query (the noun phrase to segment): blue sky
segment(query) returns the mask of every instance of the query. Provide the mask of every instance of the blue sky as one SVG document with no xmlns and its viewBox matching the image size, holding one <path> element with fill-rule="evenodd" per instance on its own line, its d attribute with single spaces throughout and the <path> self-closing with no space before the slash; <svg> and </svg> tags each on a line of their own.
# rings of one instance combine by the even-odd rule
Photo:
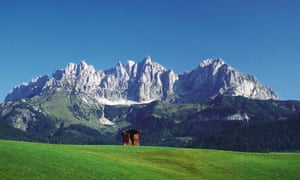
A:
<svg viewBox="0 0 300 180">
<path fill-rule="evenodd" d="M 222 58 L 237 70 L 253 75 L 261 82 L 274 90 L 283 99 L 300 99 L 300 0 L 205 0 L 97 0 L 0 0 L 0 102 L 3 102 L 5 96 L 13 87 L 41 75 L 47 74 L 51 75 L 56 69 L 62 69 L 70 62 L 78 63 L 82 60 L 94 65 L 96 69 L 107 69 L 114 66 L 118 61 L 125 62 L 129 59 L 140 61 L 149 54 L 153 60 L 179 73 L 193 69 L 203 60 L 209 58 Z"/>
</svg>

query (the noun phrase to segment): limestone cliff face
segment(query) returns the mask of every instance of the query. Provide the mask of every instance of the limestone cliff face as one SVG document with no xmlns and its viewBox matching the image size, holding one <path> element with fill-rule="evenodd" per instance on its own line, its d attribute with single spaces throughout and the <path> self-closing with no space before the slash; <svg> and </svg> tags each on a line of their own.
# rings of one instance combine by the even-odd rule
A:
<svg viewBox="0 0 300 180">
<path fill-rule="evenodd" d="M 172 102 L 195 102 L 200 101 L 206 98 L 213 98 L 218 95 L 237 96 L 242 96 L 253 99 L 279 99 L 279 97 L 269 88 L 262 84 L 253 76 L 237 71 L 220 59 L 209 59 L 204 61 L 195 69 L 187 73 L 181 74 L 177 74 L 173 71 L 165 68 L 161 65 L 152 61 L 150 57 L 148 57 L 137 63 L 130 60 L 123 64 L 119 62 L 115 67 L 108 70 L 97 70 L 92 66 L 83 61 L 79 64 L 70 63 L 64 70 L 58 70 L 50 77 L 46 75 L 32 80 L 31 82 L 23 84 L 14 88 L 5 98 L 5 102 L 18 100 L 24 98 L 29 98 L 40 95 L 52 89 L 62 89 L 66 90 L 71 94 L 76 94 L 84 100 L 92 103 L 97 102 L 101 104 L 120 104 L 145 103 L 157 100 Z"/>
<path fill-rule="evenodd" d="M 275 92 L 270 89 L 262 84 L 253 76 L 237 71 L 227 64 L 221 59 L 210 59 L 202 62 L 197 68 L 190 72 L 185 74 L 179 75 L 179 80 L 175 84 L 175 91 L 179 97 L 180 100 L 186 102 L 196 102 L 203 99 L 210 97 L 212 98 L 218 95 L 237 96 L 242 96 L 253 99 L 259 99 L 263 100 L 268 99 L 279 99 Z"/>
</svg>

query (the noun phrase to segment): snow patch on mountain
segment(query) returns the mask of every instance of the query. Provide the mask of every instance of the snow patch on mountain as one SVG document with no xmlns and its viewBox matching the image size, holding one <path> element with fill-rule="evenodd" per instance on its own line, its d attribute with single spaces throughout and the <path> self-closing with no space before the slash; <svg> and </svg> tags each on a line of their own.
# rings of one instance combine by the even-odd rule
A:
<svg viewBox="0 0 300 180">
<path fill-rule="evenodd" d="M 242 120 L 249 121 L 250 119 L 250 117 L 245 113 L 236 113 L 232 115 L 226 117 L 226 120 Z"/>
</svg>

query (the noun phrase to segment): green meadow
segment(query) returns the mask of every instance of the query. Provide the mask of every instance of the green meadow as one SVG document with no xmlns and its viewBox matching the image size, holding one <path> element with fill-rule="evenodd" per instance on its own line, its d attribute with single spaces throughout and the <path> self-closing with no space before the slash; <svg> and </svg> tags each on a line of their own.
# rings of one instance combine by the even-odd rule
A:
<svg viewBox="0 0 300 180">
<path fill-rule="evenodd" d="M 198 149 L 178 148 L 142 146 L 138 147 L 128 147 L 109 145 L 59 145 L 0 140 L 0 175 L 1 179 L 300 179 L 300 153 L 257 153 L 237 152 L 216 150 Z"/>
</svg>

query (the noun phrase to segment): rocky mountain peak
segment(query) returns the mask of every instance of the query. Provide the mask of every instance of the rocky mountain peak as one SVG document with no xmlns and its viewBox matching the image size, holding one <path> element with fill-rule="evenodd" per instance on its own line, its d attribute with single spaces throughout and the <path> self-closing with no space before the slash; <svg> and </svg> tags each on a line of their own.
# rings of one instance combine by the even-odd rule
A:
<svg viewBox="0 0 300 180">
<path fill-rule="evenodd" d="M 203 67 L 211 66 L 215 67 L 220 66 L 224 64 L 226 64 L 224 60 L 222 59 L 207 59 L 205 60 L 200 63 L 200 67 L 205 68 Z"/>
<path fill-rule="evenodd" d="M 82 61 L 78 64 L 72 63 L 70 63 L 66 66 L 65 71 L 66 74 L 72 74 L 77 75 L 82 73 L 83 72 L 95 72 L 95 68 L 91 65 L 88 65 L 84 60 Z"/>
<path fill-rule="evenodd" d="M 152 64 L 152 61 L 150 56 L 146 56 L 142 61 L 143 64 L 147 65 L 148 64 Z"/>
<path fill-rule="evenodd" d="M 132 66 L 137 63 L 133 60 L 127 60 L 126 65 L 128 66 Z"/>
<path fill-rule="evenodd" d="M 155 75 L 153 74 L 157 73 L 162 73 L 168 70 L 160 64 L 156 62 L 152 61 L 150 56 L 145 57 L 139 64 L 138 62 L 140 73 L 146 73 Z"/>
<path fill-rule="evenodd" d="M 79 66 L 81 69 L 85 69 L 88 68 L 88 65 L 85 60 L 82 60 L 79 65 Z"/>
</svg>

